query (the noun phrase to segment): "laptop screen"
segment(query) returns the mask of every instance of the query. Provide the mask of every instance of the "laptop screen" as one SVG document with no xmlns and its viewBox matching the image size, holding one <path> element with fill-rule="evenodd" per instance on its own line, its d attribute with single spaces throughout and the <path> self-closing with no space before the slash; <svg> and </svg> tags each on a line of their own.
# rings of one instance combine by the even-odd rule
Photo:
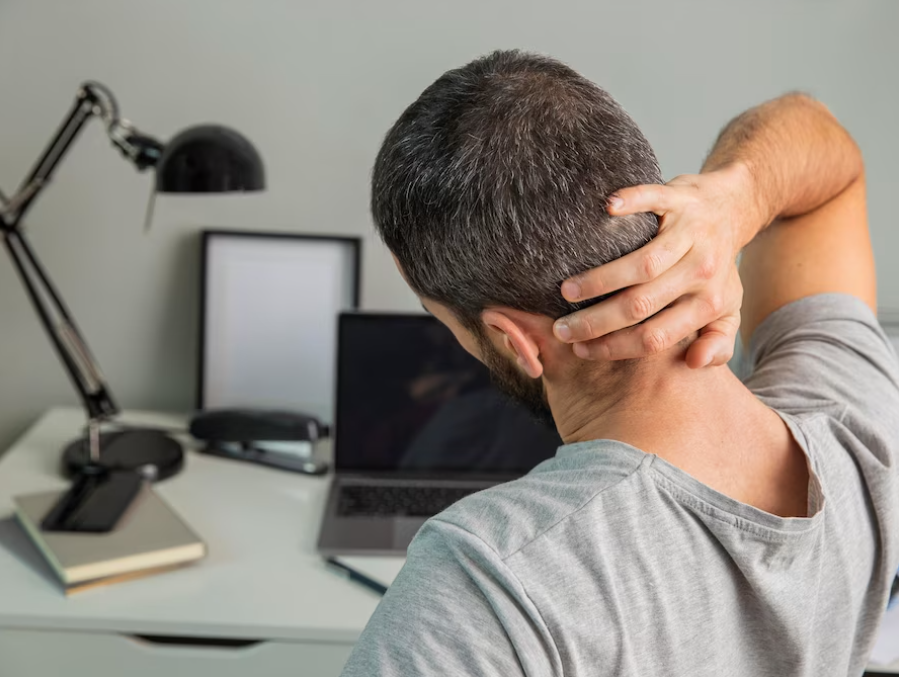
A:
<svg viewBox="0 0 899 677">
<path fill-rule="evenodd" d="M 339 318 L 337 393 L 335 429 L 335 466 L 342 471 L 397 471 L 409 474 L 442 472 L 478 474 L 523 474 L 542 461 L 553 456 L 561 441 L 556 431 L 536 421 L 527 410 L 509 400 L 492 386 L 488 370 L 459 345 L 451 332 L 435 318 L 425 315 L 344 314 Z"/>
</svg>

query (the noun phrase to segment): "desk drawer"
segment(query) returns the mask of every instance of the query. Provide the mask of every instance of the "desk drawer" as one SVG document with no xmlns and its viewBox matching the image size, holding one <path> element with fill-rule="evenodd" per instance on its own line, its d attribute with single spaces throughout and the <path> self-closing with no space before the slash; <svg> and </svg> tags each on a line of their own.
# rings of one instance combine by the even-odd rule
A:
<svg viewBox="0 0 899 677">
<path fill-rule="evenodd" d="M 195 677 L 209 675 L 217 677 L 338 677 L 352 649 L 350 644 L 322 644 L 278 641 L 221 643 L 214 640 L 194 640 L 182 638 L 136 637 L 112 634 L 0 629 L 0 677 L 40 677 L 52 675 L 63 675 L 99 677 Z"/>
</svg>

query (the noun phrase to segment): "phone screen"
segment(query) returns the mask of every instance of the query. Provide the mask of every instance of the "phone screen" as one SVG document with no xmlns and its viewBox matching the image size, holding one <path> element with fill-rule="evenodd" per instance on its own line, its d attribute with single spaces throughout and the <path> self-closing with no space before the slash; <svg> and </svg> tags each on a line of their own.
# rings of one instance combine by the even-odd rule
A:
<svg viewBox="0 0 899 677">
<path fill-rule="evenodd" d="M 104 533 L 113 530 L 121 518 L 136 499 L 144 483 L 143 477 L 135 472 L 114 471 L 96 475 L 81 475 L 44 518 L 41 526 L 44 531 L 66 531 Z"/>
</svg>

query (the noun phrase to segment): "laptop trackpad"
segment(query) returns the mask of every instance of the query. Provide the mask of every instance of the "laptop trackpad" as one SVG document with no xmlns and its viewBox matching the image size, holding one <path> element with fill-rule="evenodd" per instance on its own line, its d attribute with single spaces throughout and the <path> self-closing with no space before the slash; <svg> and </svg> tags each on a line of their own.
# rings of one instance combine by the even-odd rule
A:
<svg viewBox="0 0 899 677">
<path fill-rule="evenodd" d="M 419 518 L 396 517 L 392 520 L 393 524 L 393 547 L 399 549 L 406 549 L 412 540 L 426 520 Z"/>
</svg>

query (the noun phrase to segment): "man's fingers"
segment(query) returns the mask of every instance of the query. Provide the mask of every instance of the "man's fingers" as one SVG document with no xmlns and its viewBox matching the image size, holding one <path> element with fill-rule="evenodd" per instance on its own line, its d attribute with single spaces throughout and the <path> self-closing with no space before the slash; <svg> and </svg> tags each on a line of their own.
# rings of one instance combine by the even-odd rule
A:
<svg viewBox="0 0 899 677">
<path fill-rule="evenodd" d="M 620 189 L 610 197 L 608 210 L 611 215 L 620 216 L 646 212 L 652 212 L 660 216 L 672 209 L 677 198 L 677 189 L 662 184 L 647 184 Z"/>
<path fill-rule="evenodd" d="M 733 338 L 722 334 L 711 333 L 700 336 L 688 349 L 685 359 L 687 365 L 694 370 L 708 366 L 719 366 L 727 363 L 733 354 L 734 348 Z"/>
<path fill-rule="evenodd" d="M 593 341 L 575 344 L 574 349 L 575 354 L 588 359 L 609 360 L 635 359 L 651 356 L 664 351 L 696 332 L 696 328 L 708 320 L 702 316 L 706 311 L 706 306 L 695 299 L 688 297 L 677 302 L 641 325 L 620 330 Z"/>
<path fill-rule="evenodd" d="M 681 297 L 693 290 L 689 287 L 693 281 L 690 277 L 691 271 L 690 266 L 680 265 L 668 271 L 662 276 L 649 282 L 631 287 L 621 293 L 594 305 L 557 320 L 554 326 L 555 336 L 564 342 L 576 342 L 592 340 L 637 324 L 658 313 Z M 710 317 L 705 320 L 710 321 L 715 318 Z"/>
<path fill-rule="evenodd" d="M 691 245 L 690 239 L 684 235 L 669 231 L 662 233 L 651 242 L 639 249 L 597 268 L 588 271 L 564 282 L 561 288 L 562 295 L 570 302 L 585 300 L 611 293 L 631 286 L 648 282 L 657 278 L 671 268 L 687 254 Z"/>
<path fill-rule="evenodd" d="M 702 329 L 699 338 L 691 344 L 687 352 L 685 359 L 688 366 L 695 369 L 707 366 L 720 366 L 725 364 L 732 358 L 735 348 L 736 337 L 740 324 L 739 314 L 713 322 Z"/>
</svg>

